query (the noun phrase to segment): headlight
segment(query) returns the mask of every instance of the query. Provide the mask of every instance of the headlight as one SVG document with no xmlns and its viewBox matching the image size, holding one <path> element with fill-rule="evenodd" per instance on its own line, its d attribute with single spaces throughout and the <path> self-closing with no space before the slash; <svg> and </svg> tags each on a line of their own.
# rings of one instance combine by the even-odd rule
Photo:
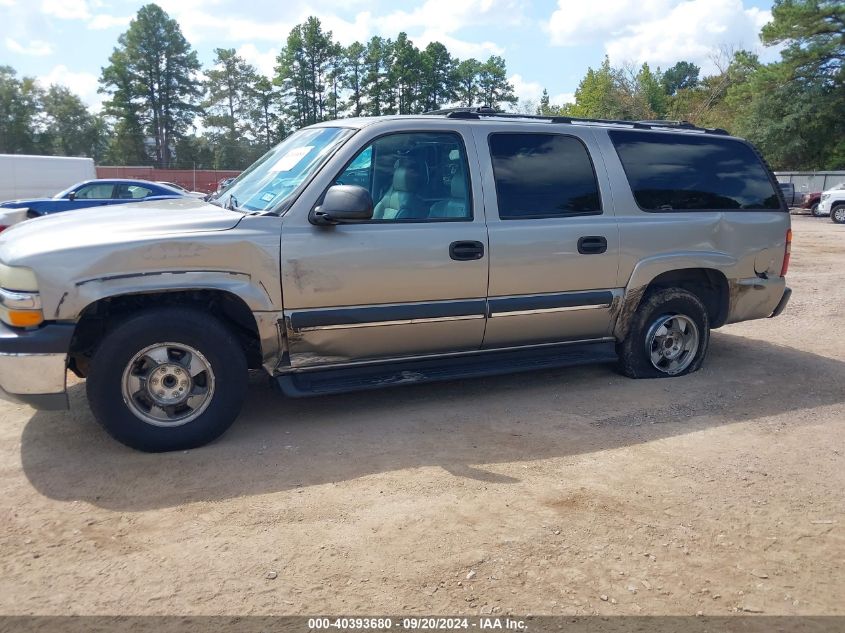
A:
<svg viewBox="0 0 845 633">
<path fill-rule="evenodd" d="M 0 262 L 0 287 L 8 290 L 37 292 L 38 288 L 37 279 L 34 272 L 30 268 L 9 266 Z"/>
<path fill-rule="evenodd" d="M 830 196 L 830 194 L 824 193 L 821 196 L 820 200 L 823 201 L 827 200 Z"/>
<path fill-rule="evenodd" d="M 10 266 L 0 263 L 0 320 L 9 325 L 17 327 L 33 327 L 39 325 L 43 322 L 43 315 L 36 277 L 33 271 L 27 268 Z"/>
</svg>

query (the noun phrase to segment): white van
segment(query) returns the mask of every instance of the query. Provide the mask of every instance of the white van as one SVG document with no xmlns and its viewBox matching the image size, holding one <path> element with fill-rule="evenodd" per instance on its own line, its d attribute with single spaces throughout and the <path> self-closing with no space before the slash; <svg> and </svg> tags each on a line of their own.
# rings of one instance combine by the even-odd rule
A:
<svg viewBox="0 0 845 633">
<path fill-rule="evenodd" d="M 96 178 L 96 172 L 93 159 L 89 158 L 43 156 L 28 155 L 0 154 L 0 201 L 4 201 L 25 198 L 39 198 L 50 197 L 78 182 Z"/>
</svg>

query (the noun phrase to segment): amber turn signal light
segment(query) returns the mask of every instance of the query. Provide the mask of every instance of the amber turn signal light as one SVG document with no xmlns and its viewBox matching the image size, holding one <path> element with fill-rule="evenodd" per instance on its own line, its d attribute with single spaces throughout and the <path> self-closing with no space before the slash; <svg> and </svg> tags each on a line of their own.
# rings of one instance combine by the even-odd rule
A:
<svg viewBox="0 0 845 633">
<path fill-rule="evenodd" d="M 7 320 L 10 325 L 17 327 L 32 327 L 40 325 L 43 321 L 43 313 L 39 310 L 8 310 L 7 315 Z"/>
</svg>

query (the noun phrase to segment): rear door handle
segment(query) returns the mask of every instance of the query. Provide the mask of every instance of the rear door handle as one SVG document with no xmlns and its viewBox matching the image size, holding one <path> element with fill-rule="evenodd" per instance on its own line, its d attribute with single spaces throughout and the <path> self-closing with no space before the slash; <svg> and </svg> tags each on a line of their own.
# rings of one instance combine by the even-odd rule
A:
<svg viewBox="0 0 845 633">
<path fill-rule="evenodd" d="M 458 261 L 468 261 L 481 259 L 484 254 L 484 246 L 482 242 L 476 241 L 455 241 L 450 244 L 449 249 L 449 254 L 452 259 Z"/>
<path fill-rule="evenodd" d="M 607 241 L 605 237 L 601 236 L 584 236 L 579 239 L 577 243 L 578 252 L 581 254 L 601 254 L 607 252 Z"/>
</svg>

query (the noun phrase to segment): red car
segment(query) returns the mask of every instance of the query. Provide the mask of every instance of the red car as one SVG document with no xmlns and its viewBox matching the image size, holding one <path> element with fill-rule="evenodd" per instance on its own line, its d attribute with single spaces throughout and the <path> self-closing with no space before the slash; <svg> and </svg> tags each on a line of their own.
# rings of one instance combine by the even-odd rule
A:
<svg viewBox="0 0 845 633">
<path fill-rule="evenodd" d="M 812 215 L 816 217 L 821 217 L 818 212 L 818 207 L 820 200 L 821 192 L 814 192 L 810 193 L 805 193 L 802 200 L 801 209 L 809 210 Z"/>
</svg>

